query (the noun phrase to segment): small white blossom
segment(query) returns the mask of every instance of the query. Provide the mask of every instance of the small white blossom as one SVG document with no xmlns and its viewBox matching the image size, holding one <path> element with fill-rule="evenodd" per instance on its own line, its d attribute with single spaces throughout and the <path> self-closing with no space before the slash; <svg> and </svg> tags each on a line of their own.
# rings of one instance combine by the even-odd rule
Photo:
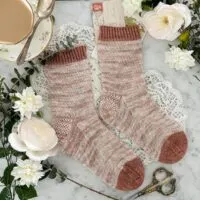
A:
<svg viewBox="0 0 200 200">
<path fill-rule="evenodd" d="M 24 116 L 30 119 L 32 115 L 32 113 L 36 113 L 42 106 L 43 108 L 42 97 L 40 95 L 36 95 L 32 88 L 33 87 L 29 87 L 25 89 L 24 89 L 22 93 L 23 94 L 17 93 L 16 92 L 15 96 L 20 99 L 19 100 L 15 101 L 15 105 L 13 107 L 15 111 L 16 112 L 20 112 L 22 120 L 24 117 Z"/>
<path fill-rule="evenodd" d="M 134 17 L 135 14 L 137 14 L 142 11 L 142 1 L 144 0 L 123 0 L 122 6 L 123 4 L 124 12 L 125 16 L 130 17 Z"/>
<path fill-rule="evenodd" d="M 19 160 L 17 161 L 17 165 L 10 174 L 15 177 L 13 178 L 18 181 L 16 182 L 20 185 L 27 185 L 28 187 L 31 185 L 37 185 L 37 184 L 39 180 L 44 174 L 41 170 L 42 170 L 42 165 L 38 162 L 27 159 L 28 160 Z"/>
<path fill-rule="evenodd" d="M 186 71 L 191 67 L 195 66 L 195 60 L 192 56 L 193 51 L 183 50 L 182 50 L 178 47 L 172 46 L 169 51 L 168 50 L 165 54 L 165 63 L 167 63 L 168 64 L 170 68 L 175 68 L 177 70 L 181 70 Z"/>
</svg>

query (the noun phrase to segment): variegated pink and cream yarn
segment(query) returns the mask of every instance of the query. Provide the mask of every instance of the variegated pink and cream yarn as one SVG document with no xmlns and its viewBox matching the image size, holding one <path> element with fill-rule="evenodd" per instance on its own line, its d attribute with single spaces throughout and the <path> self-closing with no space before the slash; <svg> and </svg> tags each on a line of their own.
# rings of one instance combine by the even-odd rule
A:
<svg viewBox="0 0 200 200">
<path fill-rule="evenodd" d="M 65 152 L 81 162 L 89 168 L 106 182 L 116 188 L 122 190 L 131 190 L 137 188 L 142 184 L 144 177 L 144 168 L 141 160 L 114 135 L 104 126 L 98 117 L 93 102 L 93 98 L 91 78 L 91 71 L 86 53 L 86 47 L 82 46 L 67 51 L 61 52 L 52 59 L 45 68 L 44 71 L 48 81 L 50 102 L 51 102 L 52 116 L 52 124 L 58 134 L 59 140 Z"/>
<path fill-rule="evenodd" d="M 180 160 L 184 156 L 187 149 L 187 138 L 180 124 L 170 118 L 163 112 L 160 109 L 148 94 L 145 81 L 143 77 L 142 64 L 142 50 L 140 38 L 139 28 L 138 26 L 124 27 L 115 27 L 101 26 L 99 31 L 98 50 L 98 55 L 101 73 L 102 93 L 99 112 L 102 119 L 111 126 L 116 128 L 125 134 L 135 142 L 139 146 L 144 149 L 149 156 L 155 160 L 165 163 L 174 163 Z"/>
<path fill-rule="evenodd" d="M 58 134 L 59 140 L 65 152 L 81 162 L 89 168 L 106 182 L 116 188 L 122 190 L 131 190 L 137 188 L 142 184 L 144 177 L 144 168 L 140 159 L 108 129 L 104 125 L 102 121 L 112 127 L 116 128 L 125 134 L 147 152 L 152 159 L 167 163 L 174 163 L 180 160 L 185 154 L 187 147 L 187 139 L 181 126 L 162 112 L 148 94 L 145 82 L 143 78 L 142 61 L 142 50 L 140 38 L 140 34 L 138 26 L 126 27 L 115 27 L 101 26 L 99 29 L 99 38 L 97 42 L 98 55 L 101 73 L 102 92 L 98 116 L 93 103 L 93 98 L 90 66 L 86 54 L 86 47 L 82 46 L 69 50 L 58 53 L 47 65 L 44 70 L 48 83 L 52 114 L 52 124 Z"/>
</svg>

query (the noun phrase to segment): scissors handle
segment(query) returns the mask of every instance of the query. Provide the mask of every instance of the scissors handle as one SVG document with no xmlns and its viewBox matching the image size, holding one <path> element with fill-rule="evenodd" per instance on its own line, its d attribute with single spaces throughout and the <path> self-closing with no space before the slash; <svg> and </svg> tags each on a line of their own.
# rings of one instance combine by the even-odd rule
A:
<svg viewBox="0 0 200 200">
<path fill-rule="evenodd" d="M 154 173 L 153 176 L 153 183 L 155 184 L 157 183 L 158 185 L 156 187 L 156 191 L 160 193 L 165 196 L 167 196 L 175 192 L 176 186 L 176 179 L 171 177 L 174 176 L 172 175 L 174 174 L 163 167 L 158 168 Z"/>
<path fill-rule="evenodd" d="M 153 176 L 153 182 L 156 182 L 154 183 L 158 182 L 157 183 L 163 180 L 167 178 L 168 177 L 170 177 L 174 174 L 163 167 L 159 167 L 161 168 L 156 169 L 156 171 L 154 171 Z M 163 177 L 160 179 L 158 179 L 157 174 L 161 174 L 159 173 L 164 173 L 164 177 Z"/>
<path fill-rule="evenodd" d="M 169 195 L 174 193 L 176 188 L 176 180 L 177 179 L 173 178 L 172 179 L 173 173 L 162 167 L 160 168 L 158 168 L 153 174 L 153 179 L 151 184 L 147 186 L 143 189 L 137 193 L 135 194 L 130 194 L 124 198 L 122 199 L 125 200 L 133 200 L 138 198 L 139 197 L 147 194 L 156 191 L 160 193 L 165 196 L 169 196 Z"/>
<path fill-rule="evenodd" d="M 169 180 L 169 182 L 162 185 L 160 185 L 156 187 L 156 191 L 160 193 L 165 196 L 168 196 L 174 193 L 176 189 L 176 180 L 175 178 L 171 178 L 173 179 Z"/>
</svg>

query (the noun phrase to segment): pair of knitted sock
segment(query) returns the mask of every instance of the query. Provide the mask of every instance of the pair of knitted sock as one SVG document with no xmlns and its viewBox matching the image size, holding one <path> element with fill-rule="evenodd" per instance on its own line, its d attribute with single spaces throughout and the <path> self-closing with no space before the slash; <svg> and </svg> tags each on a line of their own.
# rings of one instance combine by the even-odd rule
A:
<svg viewBox="0 0 200 200">
<path fill-rule="evenodd" d="M 187 139 L 181 126 L 160 110 L 147 94 L 145 81 L 142 77 L 142 55 L 139 29 L 137 26 L 116 28 L 101 26 L 100 30 L 98 44 L 98 52 L 100 68 L 101 72 L 102 94 L 100 102 L 99 117 L 95 109 L 92 90 L 91 71 L 86 52 L 86 47 L 82 46 L 66 51 L 61 52 L 54 57 L 47 65 L 44 70 L 48 81 L 49 89 L 49 94 L 52 111 L 52 124 L 58 135 L 60 143 L 67 154 L 72 156 L 84 164 L 91 169 L 106 182 L 116 188 L 125 191 L 135 189 L 142 184 L 144 177 L 144 168 L 141 160 L 106 127 L 104 123 L 117 128 L 133 140 L 148 153 L 151 157 L 164 163 L 174 163 L 181 159 L 185 153 L 187 148 Z"/>
</svg>

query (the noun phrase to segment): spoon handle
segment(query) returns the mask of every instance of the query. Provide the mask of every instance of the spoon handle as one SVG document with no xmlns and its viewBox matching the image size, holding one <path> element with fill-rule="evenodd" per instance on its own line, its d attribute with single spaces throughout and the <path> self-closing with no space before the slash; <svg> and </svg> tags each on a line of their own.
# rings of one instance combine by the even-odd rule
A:
<svg viewBox="0 0 200 200">
<path fill-rule="evenodd" d="M 29 48 L 32 40 L 36 31 L 38 27 L 38 26 L 43 19 L 41 18 L 39 18 L 35 24 L 33 28 L 33 30 L 31 34 L 28 38 L 22 50 L 17 59 L 17 65 L 22 65 L 25 61 L 28 51 Z"/>
</svg>

